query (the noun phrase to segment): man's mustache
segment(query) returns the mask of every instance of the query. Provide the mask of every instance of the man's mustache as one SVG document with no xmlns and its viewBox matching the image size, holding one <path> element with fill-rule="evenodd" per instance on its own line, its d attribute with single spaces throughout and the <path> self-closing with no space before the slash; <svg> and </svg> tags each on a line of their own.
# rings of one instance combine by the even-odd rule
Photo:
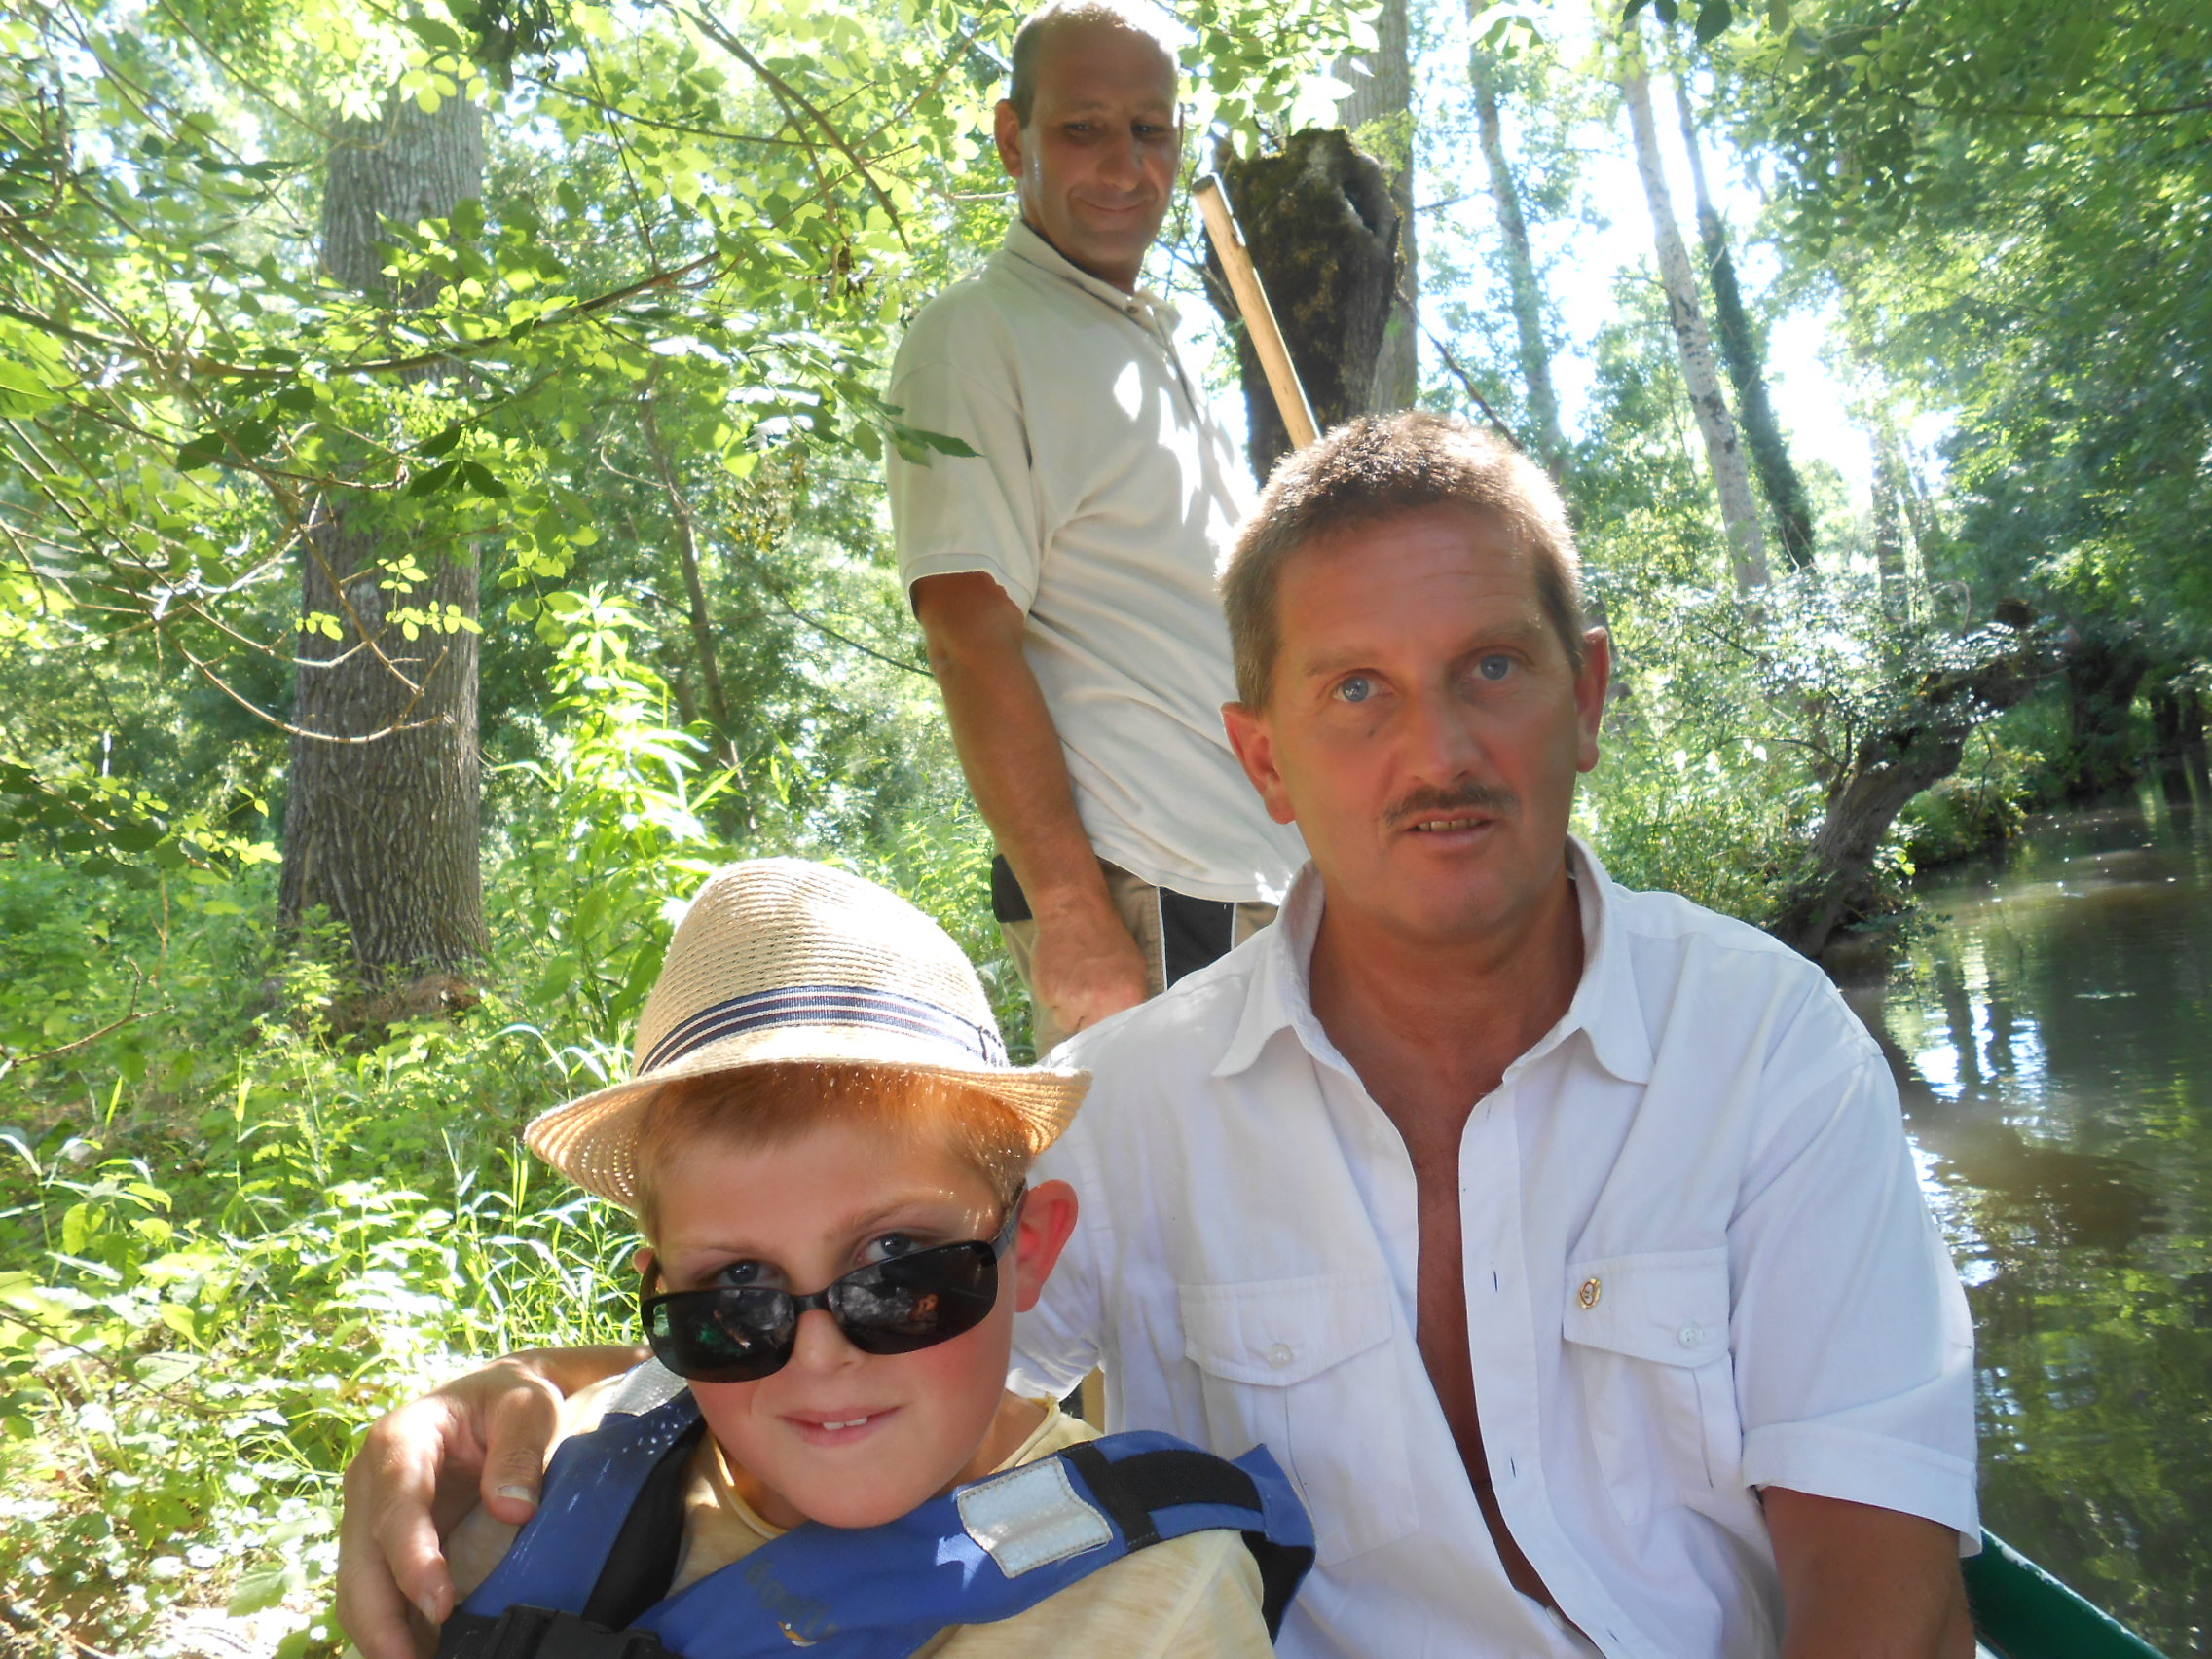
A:
<svg viewBox="0 0 2212 1659">
<path fill-rule="evenodd" d="M 1472 809 L 1505 817 L 1518 813 L 1518 796 L 1510 790 L 1470 779 L 1447 789 L 1421 788 L 1415 790 L 1386 813 L 1385 820 L 1392 828 L 1403 828 L 1416 819 L 1457 809 Z"/>
</svg>

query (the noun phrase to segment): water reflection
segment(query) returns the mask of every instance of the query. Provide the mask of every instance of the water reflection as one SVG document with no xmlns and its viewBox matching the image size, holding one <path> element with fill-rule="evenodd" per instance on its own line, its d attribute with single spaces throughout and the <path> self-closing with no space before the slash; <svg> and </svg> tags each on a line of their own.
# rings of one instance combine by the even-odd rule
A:
<svg viewBox="0 0 2212 1659">
<path fill-rule="evenodd" d="M 1999 865 L 1952 873 L 1924 895 L 1935 925 L 1887 985 L 1848 992 L 1891 1055 L 1930 1193 L 1970 1283 L 1980 1342 L 1985 1512 L 1992 1526 L 2174 1655 L 2211 1653 L 2205 1625 L 2212 1596 L 2212 787 L 2199 766 L 2153 782 L 2134 803 L 2042 825 Z"/>
</svg>

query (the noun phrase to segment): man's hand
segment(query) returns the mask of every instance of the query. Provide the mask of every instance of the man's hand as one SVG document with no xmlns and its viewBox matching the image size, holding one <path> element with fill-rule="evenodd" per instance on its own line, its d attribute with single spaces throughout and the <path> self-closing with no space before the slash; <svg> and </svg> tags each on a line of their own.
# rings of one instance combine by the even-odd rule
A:
<svg viewBox="0 0 2212 1659">
<path fill-rule="evenodd" d="M 416 1659 L 432 1648 L 434 1634 L 456 1604 L 455 1586 L 441 1548 L 441 1536 L 479 1503 L 498 1520 L 518 1525 L 534 1514 L 546 1456 L 566 1393 L 638 1362 L 638 1349 L 603 1348 L 531 1351 L 501 1359 L 381 1419 L 347 1470 L 336 1602 L 337 1618 L 365 1659 Z"/>
<path fill-rule="evenodd" d="M 1972 1659 L 1975 1642 L 1958 1561 L 1958 1534 L 1932 1521 L 1877 1507 L 1770 1487 L 1760 1493 L 1782 1580 L 1785 1610 L 1783 1659 Z"/>
<path fill-rule="evenodd" d="M 925 576 L 913 584 L 912 597 L 961 762 L 979 810 L 1028 900 L 1038 929 L 1032 967 L 1034 992 L 1062 1027 L 1074 1032 L 1146 999 L 1147 985 L 1143 956 L 1116 909 L 1078 814 L 1058 732 L 1023 650 L 1026 616 L 992 576 L 982 571 Z"/>
<path fill-rule="evenodd" d="M 1050 920 L 1039 914 L 1031 967 L 1036 994 L 1062 1029 L 1072 1034 L 1146 1000 L 1149 990 L 1146 967 L 1139 945 L 1102 890 L 1099 904 L 1082 909 L 1072 908 Z"/>
</svg>

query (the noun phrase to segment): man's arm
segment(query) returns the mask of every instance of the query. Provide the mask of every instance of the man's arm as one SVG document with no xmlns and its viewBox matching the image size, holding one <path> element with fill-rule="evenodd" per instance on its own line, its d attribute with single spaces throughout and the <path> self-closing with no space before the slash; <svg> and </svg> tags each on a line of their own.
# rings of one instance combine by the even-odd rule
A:
<svg viewBox="0 0 2212 1659">
<path fill-rule="evenodd" d="M 1972 1659 L 1975 1643 L 1958 1559 L 1958 1534 L 1936 1522 L 1877 1507 L 1768 1486 L 1761 1493 L 1781 1578 L 1785 1609 L 1783 1659 Z"/>
<path fill-rule="evenodd" d="M 1038 930 L 1033 965 L 1036 994 L 1064 1028 L 1074 1032 L 1144 1000 L 1147 988 L 1143 955 L 1111 901 L 1098 862 L 1081 824 L 1056 726 L 1021 648 L 1026 618 L 994 577 L 979 571 L 923 576 L 912 585 L 912 596 L 961 763 L 979 810 L 1028 900 Z"/>
<path fill-rule="evenodd" d="M 440 1545 L 440 1536 L 478 1503 L 499 1520 L 519 1525 L 534 1513 L 548 1446 L 557 1429 L 561 1400 L 582 1387 L 639 1363 L 642 1350 L 618 1346 L 527 1351 L 498 1361 L 384 1417 L 372 1428 L 347 1471 L 336 1601 L 339 1623 L 366 1659 L 416 1659 L 429 1648 L 428 1635 L 451 1614 L 457 1598 Z"/>
</svg>

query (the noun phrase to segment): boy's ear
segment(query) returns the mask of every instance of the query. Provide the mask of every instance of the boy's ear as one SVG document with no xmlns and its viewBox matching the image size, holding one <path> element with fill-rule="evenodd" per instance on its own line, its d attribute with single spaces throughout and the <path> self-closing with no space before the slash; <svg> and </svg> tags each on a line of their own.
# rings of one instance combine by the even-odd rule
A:
<svg viewBox="0 0 2212 1659">
<path fill-rule="evenodd" d="M 1015 1241 L 1016 1273 L 1016 1310 L 1026 1312 L 1034 1307 L 1076 1223 L 1079 1203 L 1074 1188 L 1066 1182 L 1052 1179 L 1028 1190 Z"/>
<path fill-rule="evenodd" d="M 655 1267 L 655 1254 L 651 1244 L 641 1243 L 633 1258 L 632 1268 L 642 1278 Z"/>
</svg>

